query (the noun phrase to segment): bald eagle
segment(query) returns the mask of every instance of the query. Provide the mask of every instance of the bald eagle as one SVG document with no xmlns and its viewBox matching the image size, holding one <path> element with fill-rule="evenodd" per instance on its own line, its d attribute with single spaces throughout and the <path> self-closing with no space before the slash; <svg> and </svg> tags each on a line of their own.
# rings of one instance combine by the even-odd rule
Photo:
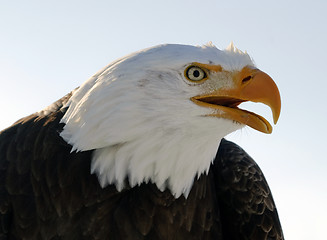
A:
<svg viewBox="0 0 327 240">
<path fill-rule="evenodd" d="M 94 75 L 78 88 L 43 110 L 21 119 L 0 133 L 0 239 L 206 239 L 284 239 L 272 195 L 262 172 L 252 158 L 237 145 L 224 139 L 226 135 L 243 127 L 248 126 L 264 133 L 270 133 L 272 128 L 268 121 L 259 115 L 239 108 L 240 104 L 247 101 L 264 103 L 271 108 L 275 124 L 278 119 L 281 107 L 279 91 L 272 79 L 265 73 L 256 68 L 249 55 L 230 45 L 226 50 L 219 50 L 213 45 L 196 46 L 165 44 L 142 50 L 114 61 Z"/>
</svg>

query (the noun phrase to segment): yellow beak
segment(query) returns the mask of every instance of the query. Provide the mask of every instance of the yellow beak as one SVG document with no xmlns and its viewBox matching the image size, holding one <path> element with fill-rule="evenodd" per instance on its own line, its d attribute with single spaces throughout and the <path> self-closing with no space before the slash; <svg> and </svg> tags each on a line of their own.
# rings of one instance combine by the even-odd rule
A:
<svg viewBox="0 0 327 240">
<path fill-rule="evenodd" d="M 264 133 L 272 133 L 272 127 L 266 119 L 254 113 L 240 109 L 237 107 L 240 103 L 248 101 L 262 103 L 270 107 L 273 115 L 273 119 L 275 124 L 277 123 L 280 113 L 281 107 L 281 103 L 279 91 L 275 83 L 269 75 L 259 70 L 248 67 L 244 67 L 240 72 L 231 73 L 233 81 L 232 88 L 220 89 L 208 94 L 192 97 L 191 100 L 201 106 L 219 110 L 209 116 L 227 118 L 249 126 Z"/>
</svg>

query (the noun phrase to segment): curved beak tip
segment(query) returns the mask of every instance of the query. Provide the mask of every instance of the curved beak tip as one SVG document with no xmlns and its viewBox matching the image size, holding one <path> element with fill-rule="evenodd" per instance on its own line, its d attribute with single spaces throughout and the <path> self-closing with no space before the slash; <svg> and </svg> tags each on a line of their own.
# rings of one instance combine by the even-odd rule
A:
<svg viewBox="0 0 327 240">
<path fill-rule="evenodd" d="M 277 124 L 280 114 L 280 112 L 273 114 L 273 119 L 275 126 Z"/>
<path fill-rule="evenodd" d="M 254 78 L 254 90 L 256 90 L 254 95 L 257 94 L 264 100 L 262 101 L 261 102 L 269 106 L 271 109 L 273 117 L 274 124 L 276 125 L 280 116 L 281 108 L 281 99 L 279 90 L 276 84 L 271 77 L 267 74 L 259 70 L 257 74 Z"/>
<path fill-rule="evenodd" d="M 281 100 L 279 91 L 276 85 L 277 92 L 276 90 L 277 94 L 275 95 L 278 95 L 276 101 L 275 100 L 275 105 L 271 107 L 273 114 L 273 120 L 275 125 L 276 125 L 279 119 L 281 110 Z"/>
</svg>

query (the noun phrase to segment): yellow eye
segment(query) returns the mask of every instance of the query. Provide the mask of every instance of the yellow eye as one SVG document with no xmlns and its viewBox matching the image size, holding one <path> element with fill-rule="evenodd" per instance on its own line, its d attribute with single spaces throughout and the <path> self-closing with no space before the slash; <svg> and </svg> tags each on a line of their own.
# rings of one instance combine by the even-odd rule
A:
<svg viewBox="0 0 327 240">
<path fill-rule="evenodd" d="M 185 75 L 187 79 L 194 82 L 198 82 L 207 78 L 207 75 L 205 71 L 199 67 L 195 66 L 189 66 L 185 71 Z"/>
</svg>

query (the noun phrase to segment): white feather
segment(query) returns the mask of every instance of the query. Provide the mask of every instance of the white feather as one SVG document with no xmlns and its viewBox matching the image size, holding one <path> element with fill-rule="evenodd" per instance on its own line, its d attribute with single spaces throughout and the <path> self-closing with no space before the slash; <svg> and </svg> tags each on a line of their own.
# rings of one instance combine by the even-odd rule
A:
<svg viewBox="0 0 327 240">
<path fill-rule="evenodd" d="M 222 87 L 228 87 L 228 81 L 224 80 L 207 81 L 203 84 L 198 85 L 190 84 L 184 79 L 184 69 L 193 62 L 198 62 L 210 64 L 220 64 L 225 70 L 239 70 L 246 65 L 253 65 L 249 55 L 240 51 L 236 51 L 234 47 L 224 51 L 219 50 L 211 44 L 201 47 L 181 45 L 162 45 L 140 51 L 120 59 L 110 64 L 87 81 L 77 90 L 73 94 L 67 105 L 68 109 L 61 121 L 66 124 L 61 134 L 64 140 L 71 144 L 73 151 L 83 151 L 95 149 L 92 161 L 91 172 L 97 174 L 102 187 L 111 184 L 115 184 L 118 190 L 123 189 L 126 178 L 132 187 L 145 182 L 154 182 L 162 191 L 168 187 L 177 198 L 182 194 L 187 196 L 192 186 L 195 177 L 207 172 L 214 157 L 221 139 L 228 134 L 242 127 L 229 120 L 203 116 L 209 114 L 214 110 L 201 107 L 193 103 L 189 98 Z"/>
</svg>

